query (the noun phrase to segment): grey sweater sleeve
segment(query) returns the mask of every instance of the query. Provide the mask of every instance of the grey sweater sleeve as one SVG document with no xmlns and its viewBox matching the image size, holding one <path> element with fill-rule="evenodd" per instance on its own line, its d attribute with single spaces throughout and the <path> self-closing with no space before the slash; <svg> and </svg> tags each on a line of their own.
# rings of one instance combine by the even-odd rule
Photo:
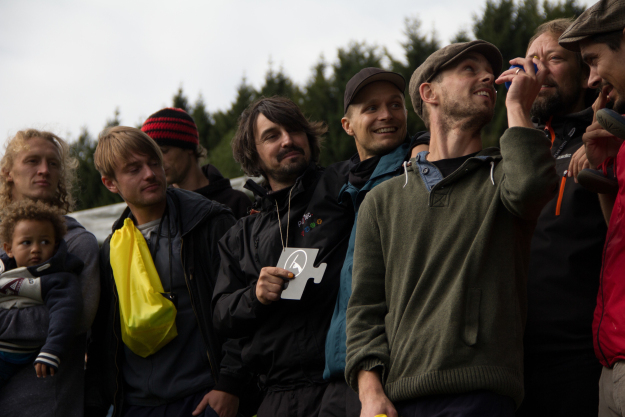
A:
<svg viewBox="0 0 625 417">
<path fill-rule="evenodd" d="M 506 130 L 500 141 L 501 148 L 503 176 L 502 191 L 501 197 L 504 205 L 513 214 L 526 220 L 535 221 L 546 203 L 552 199 L 557 188 L 558 178 L 555 169 L 555 161 L 551 154 L 550 147 L 550 142 L 540 130 L 530 128 L 514 127 Z"/>
<path fill-rule="evenodd" d="M 83 261 L 84 267 L 78 278 L 81 290 L 83 303 L 82 310 L 82 314 L 77 325 L 77 334 L 87 333 L 96 315 L 100 293 L 99 266 L 99 249 L 97 241 L 94 235 L 80 226 L 77 227 L 71 227 L 65 237 L 69 252 Z M 71 220 L 68 220 L 69 227 Z M 72 220 L 77 223 L 73 218 Z"/>
<path fill-rule="evenodd" d="M 357 224 L 352 281 L 352 292 L 347 309 L 346 318 L 347 347 L 345 376 L 347 382 L 354 390 L 358 391 L 357 377 L 360 370 L 371 370 L 379 365 L 382 369 L 382 381 L 386 380 L 386 375 L 390 361 L 390 352 L 385 329 L 385 317 L 387 312 L 385 278 L 386 272 L 379 227 L 373 198 L 369 194 L 364 200 L 360 209 Z"/>
</svg>

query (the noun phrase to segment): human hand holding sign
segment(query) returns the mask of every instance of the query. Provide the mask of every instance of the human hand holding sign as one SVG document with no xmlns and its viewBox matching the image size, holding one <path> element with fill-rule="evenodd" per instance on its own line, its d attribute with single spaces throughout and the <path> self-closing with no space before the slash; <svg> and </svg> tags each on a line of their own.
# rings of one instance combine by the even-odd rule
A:
<svg viewBox="0 0 625 417">
<path fill-rule="evenodd" d="M 286 248 L 283 252 L 278 262 L 278 265 L 292 272 L 295 278 L 286 284 L 284 290 L 281 294 L 281 299 L 300 300 L 307 285 L 309 279 L 313 279 L 314 283 L 319 284 L 322 280 L 327 266 L 324 262 L 317 267 L 314 267 L 314 262 L 320 249 L 308 248 Z"/>
<path fill-rule="evenodd" d="M 294 274 L 285 269 L 277 267 L 263 267 L 256 285 L 256 296 L 261 303 L 265 305 L 271 304 L 273 302 L 279 300 L 284 287 L 284 282 L 294 278 Z"/>
</svg>

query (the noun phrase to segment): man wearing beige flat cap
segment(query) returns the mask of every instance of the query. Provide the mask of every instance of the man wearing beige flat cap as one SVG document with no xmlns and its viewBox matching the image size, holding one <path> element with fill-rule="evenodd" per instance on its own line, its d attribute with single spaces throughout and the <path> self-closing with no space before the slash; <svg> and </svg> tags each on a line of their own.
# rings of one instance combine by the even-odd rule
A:
<svg viewBox="0 0 625 417">
<path fill-rule="evenodd" d="M 530 109 L 549 71 L 536 59 L 539 70 L 536 74 L 531 59 L 516 58 L 510 62 L 522 66 L 501 73 L 502 58 L 498 48 L 487 42 L 479 40 L 447 46 L 431 55 L 412 75 L 409 92 L 415 111 L 431 132 L 430 150 L 420 152 L 405 165 L 405 175 L 390 179 L 369 192 L 361 206 L 357 226 L 351 298 L 347 309 L 347 382 L 358 392 L 362 405 L 361 417 L 388 416 L 513 416 L 523 397 L 522 342 L 526 308 L 526 282 L 530 243 L 536 220 L 544 204 L 552 198 L 558 181 L 548 139 L 531 124 Z M 494 83 L 512 82 L 506 101 L 509 127 L 501 138 L 501 148 L 482 149 L 481 129 L 493 118 L 496 98 Z"/>
<path fill-rule="evenodd" d="M 580 51 L 584 60 L 590 67 L 589 87 L 598 87 L 611 85 L 618 95 L 613 107 L 618 113 L 611 113 L 605 110 L 597 110 L 596 117 L 598 121 L 588 128 L 583 138 L 591 167 L 613 165 L 619 187 L 610 219 L 603 254 L 603 262 L 593 324 L 593 337 L 595 353 L 603 367 L 599 385 L 599 417 L 625 416 L 625 283 L 623 279 L 625 264 L 625 248 L 623 242 L 625 235 L 625 218 L 622 214 L 625 204 L 625 196 L 623 192 L 625 180 L 625 151 L 621 151 L 623 135 L 618 133 L 623 120 L 619 113 L 625 112 L 625 0 L 602 0 L 585 11 L 559 38 L 560 45 L 570 50 Z M 601 92 L 602 106 L 614 93 L 607 94 L 605 86 Z M 622 138 L 617 140 L 612 133 Z"/>
</svg>

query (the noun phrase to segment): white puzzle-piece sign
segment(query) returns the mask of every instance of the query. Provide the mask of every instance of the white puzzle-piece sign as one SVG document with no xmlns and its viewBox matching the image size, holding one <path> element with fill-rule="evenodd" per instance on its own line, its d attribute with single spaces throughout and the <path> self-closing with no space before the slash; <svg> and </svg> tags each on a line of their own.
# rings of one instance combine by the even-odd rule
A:
<svg viewBox="0 0 625 417">
<path fill-rule="evenodd" d="M 281 294 L 281 299 L 300 300 L 308 280 L 312 278 L 316 284 L 321 282 L 327 266 L 327 263 L 320 264 L 316 269 L 313 265 L 319 250 L 320 249 L 302 248 L 287 248 L 283 251 L 278 263 L 278 267 L 288 270 L 294 274 L 294 278 L 285 283 L 285 288 Z"/>
</svg>

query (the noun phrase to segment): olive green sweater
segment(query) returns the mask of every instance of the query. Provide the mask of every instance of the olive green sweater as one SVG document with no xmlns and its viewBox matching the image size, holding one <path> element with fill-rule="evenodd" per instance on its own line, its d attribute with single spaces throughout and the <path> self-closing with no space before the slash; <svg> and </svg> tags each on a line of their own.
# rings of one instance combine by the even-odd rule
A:
<svg viewBox="0 0 625 417">
<path fill-rule="evenodd" d="M 414 158 L 406 174 L 387 181 L 370 191 L 361 206 L 358 220 L 354 259 L 352 293 L 347 312 L 347 355 L 346 380 L 356 391 L 358 371 L 381 367 L 385 391 L 391 402 L 438 394 L 464 393 L 476 390 L 487 390 L 512 397 L 518 406 L 523 398 L 523 361 L 522 342 L 526 311 L 526 281 L 531 237 L 541 208 L 553 197 L 558 182 L 549 142 L 542 131 L 526 128 L 509 128 L 501 138 L 501 149 L 491 148 L 482 151 L 428 191 Z"/>
</svg>

